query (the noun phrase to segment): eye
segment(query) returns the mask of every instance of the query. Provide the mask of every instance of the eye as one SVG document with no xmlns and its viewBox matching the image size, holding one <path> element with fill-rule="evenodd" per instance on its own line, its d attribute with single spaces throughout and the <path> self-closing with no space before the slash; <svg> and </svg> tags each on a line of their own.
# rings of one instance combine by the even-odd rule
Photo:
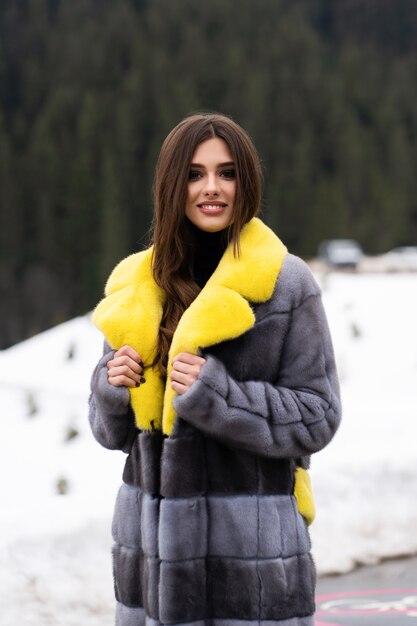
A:
<svg viewBox="0 0 417 626">
<path fill-rule="evenodd" d="M 200 171 L 198 170 L 190 170 L 189 175 L 189 180 L 192 181 L 198 180 L 201 176 L 202 175 Z"/>
<path fill-rule="evenodd" d="M 226 179 L 230 180 L 235 179 L 236 175 L 236 173 L 235 169 L 231 168 L 223 170 L 220 172 L 220 176 Z"/>
</svg>

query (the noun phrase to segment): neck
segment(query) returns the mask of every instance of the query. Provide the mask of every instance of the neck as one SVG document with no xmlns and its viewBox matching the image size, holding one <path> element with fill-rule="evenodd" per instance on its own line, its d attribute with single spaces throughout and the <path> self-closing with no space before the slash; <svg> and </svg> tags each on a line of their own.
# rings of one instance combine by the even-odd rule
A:
<svg viewBox="0 0 417 626">
<path fill-rule="evenodd" d="M 192 234 L 193 241 L 192 245 L 193 251 L 193 276 L 196 283 L 202 288 L 215 270 L 228 244 L 228 228 L 215 232 L 202 231 L 189 221 L 189 227 Z"/>
</svg>

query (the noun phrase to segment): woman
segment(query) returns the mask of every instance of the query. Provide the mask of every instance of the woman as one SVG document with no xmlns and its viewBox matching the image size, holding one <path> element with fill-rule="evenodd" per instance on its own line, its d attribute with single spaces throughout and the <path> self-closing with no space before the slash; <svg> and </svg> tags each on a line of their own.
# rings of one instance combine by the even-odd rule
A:
<svg viewBox="0 0 417 626">
<path fill-rule="evenodd" d="M 107 448 L 124 450 L 128 455 L 113 519 L 115 592 L 117 601 L 116 624 L 126 626 L 171 624 L 237 626 L 244 620 L 270 626 L 313 626 L 315 576 L 306 521 L 312 516 L 312 503 L 302 486 L 309 455 L 328 444 L 340 421 L 339 391 L 332 346 L 318 287 L 304 262 L 289 253 L 275 234 L 256 217 L 261 202 L 261 177 L 258 156 L 247 134 L 231 118 L 216 114 L 199 114 L 186 118 L 168 135 L 161 150 L 155 173 L 153 246 L 120 262 L 106 284 L 106 294 L 93 315 L 106 340 L 104 354 L 93 374 L 89 418 L 96 439 Z"/>
</svg>

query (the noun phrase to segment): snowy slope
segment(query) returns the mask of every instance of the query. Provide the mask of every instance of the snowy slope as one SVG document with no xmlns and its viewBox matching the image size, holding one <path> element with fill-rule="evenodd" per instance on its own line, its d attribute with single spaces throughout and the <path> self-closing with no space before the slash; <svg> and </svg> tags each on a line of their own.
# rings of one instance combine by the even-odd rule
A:
<svg viewBox="0 0 417 626">
<path fill-rule="evenodd" d="M 102 340 L 87 315 L 73 320 L 0 353 L 0 398 L 2 414 L 2 435 L 0 441 L 1 518 L 0 571 L 0 626 L 62 625 L 111 626 L 113 607 L 110 554 L 110 522 L 114 498 L 120 481 L 124 454 L 104 450 L 94 441 L 88 427 L 86 413 L 89 377 L 101 353 Z M 314 556 L 320 573 L 349 571 L 356 563 L 373 562 L 388 556 L 417 552 L 417 470 L 416 466 L 417 404 L 417 275 L 333 274 L 319 277 L 334 341 L 341 380 L 344 409 L 344 422 L 332 444 L 313 458 L 311 471 L 319 513 L 312 529 Z"/>
<path fill-rule="evenodd" d="M 323 281 L 324 300 L 333 336 L 341 383 L 343 406 L 342 426 L 331 445 L 313 458 L 312 473 L 319 514 L 312 530 L 313 545 L 319 572 L 346 572 L 358 563 L 372 563 L 382 558 L 417 552 L 417 322 L 417 274 L 387 275 L 355 275 L 331 274 Z"/>
<path fill-rule="evenodd" d="M 80 626 L 110 626 L 113 622 L 113 603 L 110 559 L 110 519 L 112 505 L 121 476 L 123 455 L 104 450 L 93 440 L 88 426 L 86 409 L 91 372 L 102 351 L 102 337 L 92 326 L 89 317 L 81 317 L 47 331 L 0 354 L 0 403 L 2 415 L 2 435 L 0 441 L 0 474 L 2 501 L 1 513 L 0 574 L 0 626 Z M 68 488 L 65 495 L 59 495 L 58 485 Z"/>
</svg>

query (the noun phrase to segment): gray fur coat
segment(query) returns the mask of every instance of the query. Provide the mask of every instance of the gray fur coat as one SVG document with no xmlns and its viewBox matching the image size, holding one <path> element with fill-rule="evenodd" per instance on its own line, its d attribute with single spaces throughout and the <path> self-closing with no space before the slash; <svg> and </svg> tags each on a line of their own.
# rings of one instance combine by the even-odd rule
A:
<svg viewBox="0 0 417 626">
<path fill-rule="evenodd" d="M 313 626 L 315 574 L 307 525 L 294 494 L 295 468 L 330 441 L 340 422 L 339 388 L 332 345 L 318 287 L 304 261 L 288 253 L 272 232 L 259 219 L 252 220 L 242 234 L 242 254 L 236 261 L 227 250 L 212 278 L 196 299 L 195 311 L 188 316 L 173 343 L 173 352 L 200 350 L 206 361 L 195 384 L 183 396 L 172 395 L 150 364 L 163 297 L 144 269 L 148 251 L 133 256 L 116 269 L 106 288 L 106 297 L 95 313 L 95 320 L 106 336 L 105 351 L 93 374 L 89 418 L 95 438 L 106 448 L 122 450 L 128 454 L 113 519 L 115 595 L 117 600 L 116 621 L 117 626 L 160 626 L 167 623 L 191 626 L 242 626 L 247 623 L 269 626 Z M 147 392 L 113 387 L 107 381 L 107 362 L 122 344 L 133 344 L 144 359 Z M 192 337 L 195 327 L 203 327 L 202 334 Z M 218 296 L 220 287 L 231 291 Z"/>
</svg>

